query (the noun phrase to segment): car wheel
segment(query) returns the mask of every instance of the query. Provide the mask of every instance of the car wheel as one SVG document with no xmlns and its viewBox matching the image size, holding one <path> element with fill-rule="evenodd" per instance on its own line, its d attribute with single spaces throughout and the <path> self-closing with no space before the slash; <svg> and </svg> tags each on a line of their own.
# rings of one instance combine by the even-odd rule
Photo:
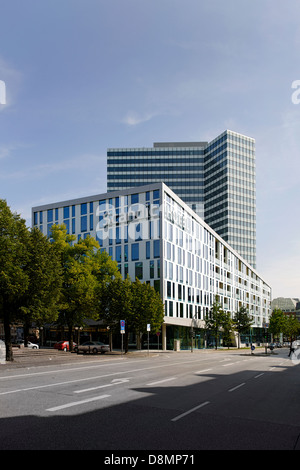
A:
<svg viewBox="0 0 300 470">
<path fill-rule="evenodd" d="M 63 350 L 64 351 L 66 352 L 67 351 L 67 347 L 64 347 Z"/>
<path fill-rule="evenodd" d="M 97 354 L 98 352 L 97 348 L 93 348 L 92 352 L 94 353 L 92 354 Z"/>
</svg>

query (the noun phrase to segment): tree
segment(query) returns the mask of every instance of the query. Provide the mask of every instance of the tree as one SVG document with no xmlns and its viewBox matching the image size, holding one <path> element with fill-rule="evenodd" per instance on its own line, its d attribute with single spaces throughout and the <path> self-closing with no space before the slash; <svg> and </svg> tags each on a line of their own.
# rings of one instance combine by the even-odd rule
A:
<svg viewBox="0 0 300 470">
<path fill-rule="evenodd" d="M 300 327 L 299 321 L 297 319 L 294 315 L 284 315 L 285 319 L 285 323 L 283 333 L 290 338 L 290 340 L 291 346 L 295 338 L 299 335 Z"/>
<path fill-rule="evenodd" d="M 150 284 L 144 283 L 137 279 L 132 285 L 133 299 L 131 322 L 130 326 L 140 338 L 147 330 L 147 324 L 150 324 L 151 331 L 158 331 L 163 323 L 164 311 L 164 306 L 160 296 Z"/>
<path fill-rule="evenodd" d="M 245 306 L 242 305 L 239 309 L 234 315 L 233 320 L 233 327 L 238 333 L 238 346 L 240 349 L 240 340 L 241 334 L 247 332 L 253 323 L 253 321 L 247 310 Z"/>
<path fill-rule="evenodd" d="M 58 306 L 61 289 L 61 267 L 57 253 L 53 245 L 46 236 L 45 237 L 39 229 L 35 228 L 29 232 L 26 246 L 27 252 L 27 258 L 23 268 L 24 272 L 28 278 L 28 286 L 21 300 L 22 306 L 20 307 L 21 317 L 24 323 L 24 331 L 25 347 L 27 344 L 29 328 L 34 321 L 39 326 L 56 320 L 58 316 Z"/>
<path fill-rule="evenodd" d="M 269 332 L 278 337 L 280 333 L 284 333 L 284 331 L 286 327 L 286 317 L 281 309 L 274 309 L 270 318 L 269 323 Z"/>
<path fill-rule="evenodd" d="M 232 331 L 233 327 L 233 323 L 230 312 L 225 312 L 224 322 L 223 327 L 223 335 L 224 345 L 227 345 L 228 349 L 232 345 L 233 341 L 233 333 Z"/>
<path fill-rule="evenodd" d="M 223 329 L 227 319 L 226 314 L 222 308 L 219 302 L 215 299 L 211 308 L 208 314 L 205 319 L 206 330 L 207 329 L 211 331 L 215 339 L 215 349 L 217 349 L 218 344 L 221 331 Z"/>
<path fill-rule="evenodd" d="M 27 273 L 23 270 L 28 261 L 28 253 L 26 247 L 28 240 L 28 230 L 25 224 L 25 220 L 21 219 L 19 215 L 12 213 L 5 200 L 0 200 L 0 316 L 3 320 L 5 334 L 6 356 L 6 361 L 13 361 L 13 355 L 11 343 L 11 324 L 19 319 L 20 314 L 21 300 L 27 289 L 29 281 Z"/>
<path fill-rule="evenodd" d="M 69 350 L 72 351 L 73 347 L 73 328 L 76 326 L 82 326 L 85 318 L 91 318 L 96 319 L 97 313 L 95 305 L 95 295 L 97 284 L 97 280 L 95 274 L 95 252 L 99 247 L 98 242 L 94 239 L 89 237 L 82 239 L 75 243 L 75 237 L 68 234 L 65 225 L 57 225 L 52 227 L 52 231 L 53 245 L 60 258 L 62 273 L 62 283 L 59 310 L 58 324 L 68 327 Z"/>
</svg>

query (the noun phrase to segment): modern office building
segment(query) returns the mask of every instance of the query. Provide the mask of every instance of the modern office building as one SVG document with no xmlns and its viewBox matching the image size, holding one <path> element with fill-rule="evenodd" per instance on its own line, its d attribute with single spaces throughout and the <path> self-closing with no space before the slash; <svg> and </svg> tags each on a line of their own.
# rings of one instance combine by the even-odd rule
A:
<svg viewBox="0 0 300 470">
<path fill-rule="evenodd" d="M 227 130 L 210 142 L 176 142 L 154 143 L 153 148 L 110 148 L 107 152 L 107 192 L 126 189 L 156 182 L 164 182 L 186 203 L 213 229 L 249 263 L 255 268 L 256 264 L 256 187 L 255 164 L 255 139 Z"/>
<path fill-rule="evenodd" d="M 244 304 L 253 318 L 252 340 L 260 340 L 264 323 L 268 322 L 270 314 L 271 288 L 259 275 L 247 261 L 224 240 L 169 188 L 163 182 L 115 191 L 102 194 L 35 207 L 32 210 L 33 225 L 38 227 L 46 235 L 50 235 L 52 225 L 64 223 L 69 233 L 74 234 L 77 240 L 88 235 L 96 238 L 99 242 L 101 249 L 105 249 L 118 264 L 123 277 L 129 275 L 132 280 L 136 278 L 149 283 L 160 293 L 165 305 L 165 314 L 162 329 L 162 348 L 173 348 L 175 339 L 181 341 L 181 347 L 188 347 L 191 327 L 196 332 L 195 347 L 201 348 L 206 346 L 210 340 L 204 328 L 204 319 L 215 299 L 219 300 L 223 308 L 231 313 L 235 312 Z"/>
</svg>

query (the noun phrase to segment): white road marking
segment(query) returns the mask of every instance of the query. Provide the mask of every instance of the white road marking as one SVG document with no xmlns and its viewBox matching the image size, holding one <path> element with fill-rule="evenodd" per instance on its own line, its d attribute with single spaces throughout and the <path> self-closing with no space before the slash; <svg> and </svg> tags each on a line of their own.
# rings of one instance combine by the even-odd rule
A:
<svg viewBox="0 0 300 470">
<path fill-rule="evenodd" d="M 112 386 L 121 384 L 129 381 L 129 379 L 115 379 L 109 384 L 92 387 L 85 389 L 79 390 L 75 390 L 74 393 L 77 394 L 91 391 L 95 390 Z"/>
<path fill-rule="evenodd" d="M 176 377 L 172 377 L 174 378 L 168 378 L 161 380 L 153 382 L 147 384 L 145 385 L 150 386 L 163 383 L 166 382 L 171 381 L 176 379 Z"/>
<path fill-rule="evenodd" d="M 75 402 L 68 403 L 64 405 L 57 406 L 52 408 L 46 409 L 46 411 L 52 412 L 75 406 L 76 406 L 94 401 L 95 401 L 109 397 L 111 396 L 109 395 L 102 395 L 100 396 L 91 398 Z"/>
<path fill-rule="evenodd" d="M 242 383 L 233 388 L 228 390 L 228 392 L 230 392 L 234 391 L 239 388 L 243 386 L 244 385 L 246 384 L 244 383 Z"/>
<path fill-rule="evenodd" d="M 195 374 L 199 374 L 210 371 L 213 369 L 206 369 L 199 371 L 195 372 Z"/>
<path fill-rule="evenodd" d="M 262 376 L 263 375 L 265 374 L 263 373 L 261 373 L 257 375 L 253 378 L 258 378 Z"/>
<path fill-rule="evenodd" d="M 180 415 L 179 415 L 171 420 L 172 421 L 174 422 L 178 420 L 195 411 L 205 406 L 211 402 L 207 401 L 203 403 L 185 412 Z"/>
</svg>

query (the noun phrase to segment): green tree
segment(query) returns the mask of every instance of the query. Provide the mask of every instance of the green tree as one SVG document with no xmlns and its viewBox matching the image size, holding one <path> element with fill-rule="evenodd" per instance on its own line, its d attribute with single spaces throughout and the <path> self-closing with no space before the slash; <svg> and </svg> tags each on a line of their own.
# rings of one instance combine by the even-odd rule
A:
<svg viewBox="0 0 300 470">
<path fill-rule="evenodd" d="M 226 323 L 226 314 L 222 308 L 219 302 L 215 299 L 211 308 L 208 314 L 205 319 L 205 326 L 207 330 L 211 331 L 215 339 L 215 349 L 217 349 L 220 335 L 225 323 Z"/>
<path fill-rule="evenodd" d="M 250 328 L 253 323 L 253 321 L 250 316 L 246 307 L 242 305 L 236 313 L 234 314 L 233 319 L 233 326 L 234 330 L 238 332 L 238 346 L 240 349 L 240 341 L 241 335 L 242 333 L 246 333 Z"/>
<path fill-rule="evenodd" d="M 73 330 L 75 326 L 82 326 L 85 318 L 91 318 L 96 319 L 97 313 L 95 302 L 95 296 L 97 284 L 97 280 L 95 274 L 95 251 L 100 247 L 94 238 L 81 239 L 75 244 L 75 237 L 67 234 L 66 225 L 57 225 L 52 227 L 52 235 L 54 248 L 58 254 L 60 258 L 62 273 L 62 284 L 60 302 L 60 311 L 58 319 L 58 324 L 64 327 L 66 325 L 68 330 L 69 350 L 73 351 Z"/>
<path fill-rule="evenodd" d="M 285 321 L 283 333 L 288 337 L 289 337 L 291 345 L 292 345 L 292 342 L 296 339 L 299 334 L 300 330 L 300 326 L 299 322 L 295 316 L 293 315 L 284 315 L 285 319 Z"/>
<path fill-rule="evenodd" d="M 147 332 L 147 324 L 150 324 L 151 331 L 158 331 L 163 323 L 164 313 L 164 306 L 160 296 L 150 284 L 143 283 L 137 278 L 136 281 L 132 283 L 133 301 L 130 327 L 141 339 L 142 335 Z"/>
<path fill-rule="evenodd" d="M 26 247 L 28 239 L 28 230 L 24 221 L 19 215 L 12 213 L 5 200 L 0 200 L 0 318 L 2 318 L 4 326 L 6 350 L 6 361 L 13 361 L 13 355 L 11 343 L 11 325 L 20 318 L 20 314 L 21 300 L 27 289 L 29 281 L 27 273 L 24 270 L 24 266 L 28 261 L 28 253 Z"/>
<path fill-rule="evenodd" d="M 284 333 L 284 331 L 286 327 L 286 318 L 287 318 L 281 309 L 274 309 L 270 318 L 269 323 L 269 332 L 273 334 L 274 337 L 279 337 L 280 333 Z"/>
<path fill-rule="evenodd" d="M 29 232 L 26 246 L 27 252 L 26 264 L 24 264 L 23 270 L 28 278 L 28 286 L 21 300 L 22 305 L 20 309 L 21 313 L 21 317 L 24 323 L 24 331 L 25 347 L 28 339 L 29 328 L 34 321 L 38 326 L 55 321 L 58 316 L 59 299 L 61 290 L 61 267 L 57 253 L 53 245 L 46 236 L 43 235 L 39 229 L 35 228 Z"/>
<path fill-rule="evenodd" d="M 223 335 L 224 345 L 227 345 L 228 349 L 233 343 L 233 323 L 230 312 L 225 312 L 223 327 Z"/>
</svg>

